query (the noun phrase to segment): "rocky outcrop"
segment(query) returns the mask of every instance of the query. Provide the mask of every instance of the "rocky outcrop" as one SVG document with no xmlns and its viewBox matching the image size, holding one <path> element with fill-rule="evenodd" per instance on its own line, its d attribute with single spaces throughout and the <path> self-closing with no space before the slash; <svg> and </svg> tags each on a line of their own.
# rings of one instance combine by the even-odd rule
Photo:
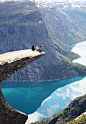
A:
<svg viewBox="0 0 86 124">
<path fill-rule="evenodd" d="M 11 52 L 0 55 L 0 81 L 6 80 L 8 78 L 15 72 L 31 63 L 32 62 L 36 60 L 41 57 L 44 53 L 45 52 L 40 52 L 29 50 L 20 50 L 22 51 Z"/>
<path fill-rule="evenodd" d="M 46 52 L 45 56 L 41 58 L 41 62 L 39 59 L 37 62 L 32 63 L 28 66 L 27 67 L 22 69 L 15 73 L 9 78 L 5 81 L 8 82 L 31 82 L 49 80 L 72 78 L 77 77 L 81 75 L 86 75 L 85 68 L 84 66 L 78 69 L 77 70 L 78 67 L 65 58 L 65 64 L 63 59 L 64 59 L 62 55 L 66 56 L 70 56 L 69 58 L 76 58 L 71 52 L 71 56 L 67 50 L 69 48 L 67 47 L 66 46 L 66 50 L 62 47 L 67 45 L 65 44 L 66 42 L 69 46 L 69 42 L 70 40 L 71 44 L 76 42 L 75 38 L 72 43 L 71 39 L 69 32 L 70 30 L 70 34 L 72 31 L 77 32 L 78 30 L 77 28 L 68 16 L 63 11 L 58 8 L 56 9 L 52 8 L 49 12 L 49 10 L 46 10 L 44 21 L 39 10 L 33 3 L 29 2 L 7 2 L 5 3 L 0 3 L 0 54 L 7 53 L 5 52 L 10 52 L 20 50 L 31 48 L 32 45 L 37 46 L 35 45 L 39 45 L 43 48 L 41 49 Z M 68 36 L 70 36 L 67 41 L 67 37 L 64 31 L 67 31 Z M 48 15 L 47 17 L 47 12 L 48 11 Z M 51 37 L 48 35 L 51 34 Z M 61 44 L 63 45 L 61 47 L 60 43 Z M 63 42 L 64 44 L 61 43 Z"/>
<path fill-rule="evenodd" d="M 66 108 L 58 113 L 57 113 L 51 117 L 51 118 L 40 121 L 41 122 L 33 123 L 35 124 L 39 123 L 39 124 L 43 123 L 41 124 L 45 124 L 46 121 L 46 124 L 65 124 L 70 121 L 81 115 L 82 113 L 86 112 L 86 95 L 83 95 L 85 96 L 79 97 L 77 98 L 70 103 L 67 108 Z"/>
<path fill-rule="evenodd" d="M 17 110 L 13 108 L 8 104 L 10 103 L 7 103 L 2 93 L 0 91 L 0 124 L 25 124 L 26 121 L 28 117 L 27 115 L 21 112 L 20 112 Z"/>
<path fill-rule="evenodd" d="M 0 81 L 3 81 L 4 80 L 11 76 L 13 73 L 26 66 L 32 62 L 36 60 L 41 57 L 44 53 L 45 52 L 40 52 L 29 50 L 23 50 L 19 51 L 11 52 L 0 55 Z M 25 124 L 26 121 L 28 117 L 27 115 L 13 108 L 8 104 L 10 103 L 7 103 L 1 91 L 1 82 L 0 83 L 0 124 Z"/>
<path fill-rule="evenodd" d="M 74 119 L 77 120 L 79 119 L 82 118 L 83 115 L 86 115 L 86 112 L 83 113 Z"/>
</svg>

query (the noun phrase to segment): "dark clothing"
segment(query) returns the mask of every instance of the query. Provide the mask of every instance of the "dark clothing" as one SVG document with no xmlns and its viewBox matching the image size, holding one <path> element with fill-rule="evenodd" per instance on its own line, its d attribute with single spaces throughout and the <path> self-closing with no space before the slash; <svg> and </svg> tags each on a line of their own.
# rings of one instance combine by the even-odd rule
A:
<svg viewBox="0 0 86 124">
<path fill-rule="evenodd" d="M 33 52 L 35 49 L 34 48 L 34 44 L 32 47 Z"/>
<path fill-rule="evenodd" d="M 42 52 L 41 47 L 40 45 L 39 50 L 39 52 Z"/>
</svg>

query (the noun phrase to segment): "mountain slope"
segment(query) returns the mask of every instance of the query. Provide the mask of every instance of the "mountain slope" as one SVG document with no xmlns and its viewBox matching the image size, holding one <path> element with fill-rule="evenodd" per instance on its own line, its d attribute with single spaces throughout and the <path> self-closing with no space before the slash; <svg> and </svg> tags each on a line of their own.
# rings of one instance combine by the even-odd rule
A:
<svg viewBox="0 0 86 124">
<path fill-rule="evenodd" d="M 33 51 L 29 49 L 30 50 L 25 50 L 10 52 L 3 54 L 0 55 L 0 124 L 12 124 L 10 123 L 15 124 L 15 123 L 17 124 L 22 123 L 20 124 L 24 124 L 26 121 L 28 117 L 26 114 L 19 111 L 13 108 L 10 105 L 5 99 L 2 93 L 1 86 L 1 81 L 5 80 L 9 77 L 15 72 L 31 63 L 32 62 L 38 59 L 43 55 L 46 53 L 43 52 Z"/>
<path fill-rule="evenodd" d="M 77 98 L 71 102 L 70 104 L 68 105 L 68 107 L 58 113 L 57 113 L 50 118 L 48 119 L 45 119 L 34 124 L 41 124 L 42 123 L 42 124 L 66 124 L 68 122 L 68 124 L 78 124 L 78 123 L 82 123 L 85 124 L 86 123 L 86 116 L 83 116 L 81 119 L 76 121 L 72 119 L 75 119 L 77 116 L 81 115 L 84 112 L 86 111 L 86 107 L 85 106 L 86 105 L 86 95 L 78 98 Z M 72 32 L 69 31 L 71 36 L 71 33 L 74 34 L 75 31 L 75 35 L 74 36 L 77 36 L 75 38 L 77 42 L 80 41 L 80 40 L 85 38 L 85 31 L 86 31 L 86 29 L 85 29 L 85 16 L 86 16 L 85 12 L 78 11 L 77 10 L 75 11 L 75 10 L 65 10 L 66 13 L 68 13 L 69 15 L 73 20 L 76 25 L 75 26 L 77 26 L 78 27 L 78 30 L 72 31 Z M 57 29 L 56 28 L 55 26 L 56 24 L 55 24 L 55 20 L 56 18 L 59 19 L 57 18 L 57 14 L 54 14 L 55 11 L 52 13 L 52 16 L 50 14 L 51 13 L 51 10 L 50 9 L 49 10 L 48 9 L 44 11 L 44 10 L 41 10 L 44 19 L 45 21 L 45 23 L 49 31 L 52 31 L 53 34 L 54 34 L 54 29 L 57 32 L 56 30 L 58 30 L 58 26 L 57 26 Z M 59 43 L 59 37 L 58 39 L 57 42 L 55 41 L 55 44 L 61 44 Z M 50 24 L 48 24 L 49 23 L 49 19 L 51 19 L 51 23 Z M 59 35 L 57 35 L 56 40 Z M 67 44 L 73 43 L 73 42 L 71 42 Z M 54 21 L 54 23 L 52 23 L 52 21 Z M 67 34 L 67 30 L 65 30 Z M 62 30 L 63 33 L 65 32 Z M 66 48 L 63 46 L 64 49 Z M 54 17 L 53 17 L 53 14 L 54 14 Z M 58 34 L 59 34 L 59 31 L 58 31 Z M 72 41 L 72 39 L 69 40 Z M 71 122 L 69 123 L 70 120 Z M 56 9 L 54 8 L 54 10 Z M 81 31 L 80 29 L 82 29 Z M 73 38 L 72 36 L 71 38 Z M 65 42 L 66 44 L 67 42 Z M 72 122 L 71 120 L 73 120 Z M 48 18 L 49 17 L 49 18 Z M 60 17 L 59 17 L 60 18 Z M 64 19 L 63 20 L 64 20 Z M 84 22 L 84 23 L 83 23 Z M 68 24 L 68 23 L 67 23 Z M 55 25 L 54 24 L 55 24 Z M 66 26 L 66 25 L 65 25 Z M 62 35 L 63 35 L 63 34 Z M 55 35 L 56 36 L 56 35 Z M 77 39 L 76 38 L 77 38 Z M 75 42 L 75 41 L 74 41 Z M 64 43 L 64 42 L 63 42 Z"/>
<path fill-rule="evenodd" d="M 85 95 L 81 97 L 79 97 L 77 98 L 70 103 L 67 108 L 66 108 L 58 113 L 57 113 L 50 118 L 49 119 L 45 119 L 41 121 L 34 123 L 35 124 L 42 124 L 40 123 L 45 124 L 65 124 L 70 121 L 74 119 L 78 116 L 85 112 L 86 110 L 86 95 Z"/>
<path fill-rule="evenodd" d="M 81 7 L 77 9 L 76 8 L 74 9 L 69 9 L 71 10 L 67 9 L 63 11 L 68 14 L 76 25 L 78 26 L 79 32 L 85 36 L 86 38 L 86 22 L 85 24 L 86 20 L 86 5 L 85 7 Z"/>
<path fill-rule="evenodd" d="M 5 3 L 0 3 L 0 49 L 0 53 L 11 52 L 11 51 L 27 49 L 32 47 L 33 44 L 34 46 L 38 45 L 42 46 L 42 49 L 46 54 L 36 62 L 33 63 L 23 69 L 19 70 L 18 72 L 14 74 L 8 79 L 5 81 L 27 82 L 32 81 L 51 80 L 60 79 L 71 78 L 75 77 L 82 76 L 86 75 L 86 67 L 81 65 L 72 63 L 69 59 L 67 59 L 71 57 L 73 59 L 72 54 L 66 50 L 66 44 L 69 44 L 67 40 L 63 41 L 68 43 L 65 43 L 65 47 L 62 47 L 61 42 L 64 42 L 61 40 L 59 40 L 60 44 L 57 43 L 55 39 L 55 43 L 56 42 L 54 45 L 53 38 L 52 39 L 49 35 L 49 33 L 53 33 L 48 31 L 46 27 L 43 19 L 40 12 L 33 2 L 7 2 Z M 72 28 L 76 33 L 78 29 L 75 25 L 74 29 L 73 26 L 71 27 L 70 26 L 66 29 L 65 28 L 65 23 L 67 22 L 64 22 L 62 28 L 61 26 L 61 30 L 62 32 L 58 33 L 58 37 L 60 37 L 62 35 L 63 30 L 65 30 L 69 31 Z M 67 17 L 69 15 L 67 15 L 63 12 L 61 10 L 57 10 L 62 12 L 61 18 Z M 74 25 L 73 22 L 70 22 L 71 24 L 72 25 Z M 64 35 L 65 37 L 66 39 L 66 35 Z M 55 34 L 53 37 L 55 36 L 56 38 Z M 64 56 L 68 56 L 68 58 L 67 57 Z"/>
<path fill-rule="evenodd" d="M 53 44 L 54 44 L 58 52 L 59 52 L 63 55 L 67 57 L 72 60 L 77 57 L 79 57 L 79 56 L 73 53 L 68 50 L 69 45 L 71 45 L 86 39 L 84 35 L 82 35 L 79 33 L 79 29 L 76 25 L 72 20 L 68 14 L 67 15 L 64 11 L 63 12 L 61 8 L 57 7 L 52 7 L 50 8 L 49 6 L 45 8 L 43 6 L 43 8 L 41 7 L 39 8 L 42 14 L 44 21 L 49 33 L 49 35 Z M 60 48 L 60 52 L 58 48 L 58 46 Z"/>
</svg>

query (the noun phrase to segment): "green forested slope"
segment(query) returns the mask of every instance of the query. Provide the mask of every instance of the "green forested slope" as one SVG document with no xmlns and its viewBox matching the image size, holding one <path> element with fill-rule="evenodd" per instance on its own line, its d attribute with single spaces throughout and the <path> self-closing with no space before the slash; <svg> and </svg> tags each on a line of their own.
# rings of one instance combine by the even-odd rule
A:
<svg viewBox="0 0 86 124">
<path fill-rule="evenodd" d="M 77 57 L 79 57 L 79 56 L 73 53 L 72 53 L 68 50 L 69 46 L 78 42 L 82 41 L 86 39 L 85 35 L 82 32 L 81 34 L 81 30 L 79 24 L 77 26 L 76 23 L 70 18 L 73 18 L 69 16 L 71 15 L 66 14 L 61 8 L 55 7 L 53 7 L 49 9 L 47 8 L 40 8 L 40 10 L 42 14 L 45 24 L 48 30 L 48 32 L 52 42 L 55 46 L 55 47 L 57 50 L 58 51 L 63 55 L 67 57 L 72 60 Z M 69 11 L 71 10 L 66 10 L 67 13 L 71 12 Z M 76 20 L 77 21 L 79 21 L 81 18 L 78 19 L 77 17 Z M 76 17 L 76 15 L 74 16 Z M 58 48 L 59 46 L 59 50 Z M 75 12 L 74 13 L 75 15 Z M 85 23 L 85 20 L 84 21 Z"/>
</svg>

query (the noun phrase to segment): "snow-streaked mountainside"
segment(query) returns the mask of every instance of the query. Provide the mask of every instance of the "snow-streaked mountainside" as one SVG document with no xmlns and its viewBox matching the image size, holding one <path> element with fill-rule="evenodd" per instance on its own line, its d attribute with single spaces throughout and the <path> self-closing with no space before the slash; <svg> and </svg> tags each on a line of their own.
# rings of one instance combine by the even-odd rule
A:
<svg viewBox="0 0 86 124">
<path fill-rule="evenodd" d="M 48 4 L 49 3 L 54 4 L 58 2 L 61 3 L 70 3 L 82 5 L 86 5 L 86 0 L 4 0 L 0 0 L 0 2 L 11 1 L 18 1 L 25 2 L 26 1 L 26 2 L 30 1 L 40 3 L 47 3 Z"/>
<path fill-rule="evenodd" d="M 82 9 L 80 10 L 85 9 L 86 9 L 86 4 L 76 4 L 68 2 L 67 3 L 65 2 L 54 2 L 52 3 L 42 2 L 36 5 L 39 7 L 41 6 L 47 8 L 45 7 L 52 8 L 54 6 L 55 7 L 59 7 L 63 9 Z"/>
<path fill-rule="evenodd" d="M 59 2 L 60 3 L 70 3 L 82 5 L 86 5 L 86 0 L 81 0 L 83 1 L 79 0 L 35 0 L 36 2 L 41 3 L 51 3 L 51 4 Z"/>
</svg>

